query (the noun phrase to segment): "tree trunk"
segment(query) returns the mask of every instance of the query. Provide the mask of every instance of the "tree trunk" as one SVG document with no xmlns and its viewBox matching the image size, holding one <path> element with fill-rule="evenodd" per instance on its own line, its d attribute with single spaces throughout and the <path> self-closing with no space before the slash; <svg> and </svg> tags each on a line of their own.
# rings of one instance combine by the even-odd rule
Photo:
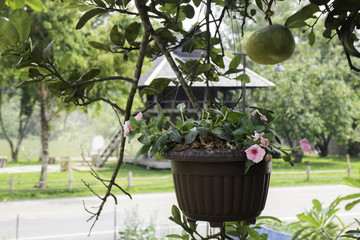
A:
<svg viewBox="0 0 360 240">
<path fill-rule="evenodd" d="M 296 163 L 301 163 L 302 161 L 303 156 L 304 158 L 304 153 L 302 149 L 298 148 L 294 150 L 293 149 L 293 153 L 295 157 L 293 158 L 295 158 L 294 161 Z"/>
<path fill-rule="evenodd" d="M 321 157 L 326 157 L 328 154 L 328 145 L 330 141 L 331 138 L 329 137 L 325 137 L 324 135 L 322 142 L 316 144 L 315 147 L 318 150 L 320 158 Z"/>
<path fill-rule="evenodd" d="M 20 106 L 21 109 L 19 115 L 19 123 L 17 140 L 15 146 L 11 139 L 7 134 L 4 123 L 2 117 L 2 93 L 0 90 L 0 123 L 3 134 L 5 138 L 9 144 L 11 152 L 12 163 L 13 162 L 17 162 L 18 160 L 18 156 L 19 148 L 25 136 L 25 131 L 27 127 L 29 121 L 31 117 L 31 113 L 32 111 L 28 114 L 24 114 L 22 110 L 23 110 L 23 106 Z M 36 101 L 32 102 L 30 106 L 34 106 L 35 102 Z"/>
<path fill-rule="evenodd" d="M 40 188 L 46 188 L 47 170 L 49 156 L 48 155 L 48 130 L 49 130 L 47 117 L 46 115 L 47 103 L 46 105 L 47 92 L 45 86 L 45 84 L 42 80 L 41 87 L 39 90 L 40 103 L 40 107 L 41 129 L 41 140 L 42 152 L 41 156 L 42 164 L 39 185 Z"/>
</svg>

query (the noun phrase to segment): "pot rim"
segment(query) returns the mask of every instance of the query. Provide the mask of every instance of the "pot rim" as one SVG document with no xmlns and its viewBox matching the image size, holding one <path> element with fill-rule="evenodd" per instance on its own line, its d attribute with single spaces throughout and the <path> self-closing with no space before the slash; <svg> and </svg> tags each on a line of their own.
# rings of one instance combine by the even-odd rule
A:
<svg viewBox="0 0 360 240">
<path fill-rule="evenodd" d="M 244 150 L 232 149 L 187 149 L 180 151 L 170 150 L 166 152 L 162 153 L 162 157 L 172 160 L 177 161 L 187 161 L 210 162 L 226 162 L 245 161 L 247 158 Z"/>
<path fill-rule="evenodd" d="M 167 159 L 178 161 L 186 161 L 209 162 L 242 162 L 247 160 L 246 154 L 244 150 L 238 149 L 185 149 L 181 151 L 176 151 L 172 149 L 162 153 L 161 156 Z M 281 156 L 277 149 L 276 151 L 269 153 L 275 158 L 280 158 Z"/>
</svg>

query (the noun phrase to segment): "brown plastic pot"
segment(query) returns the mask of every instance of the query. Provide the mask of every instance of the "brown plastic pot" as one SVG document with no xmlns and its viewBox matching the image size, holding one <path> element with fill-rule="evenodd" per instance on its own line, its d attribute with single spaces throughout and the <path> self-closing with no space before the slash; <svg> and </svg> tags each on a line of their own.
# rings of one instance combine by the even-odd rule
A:
<svg viewBox="0 0 360 240">
<path fill-rule="evenodd" d="M 264 160 L 250 167 L 249 171 L 245 174 L 245 164 L 246 156 L 244 151 L 240 150 L 215 150 L 187 149 L 182 151 L 175 151 L 171 150 L 163 154 L 164 157 L 171 160 L 171 165 L 175 190 L 178 203 L 181 210 L 190 220 L 195 220 L 208 221 L 212 227 L 221 227 L 225 221 L 245 221 L 251 223 L 255 223 L 256 219 L 261 213 L 265 206 L 267 197 L 271 171 L 273 162 Z"/>
</svg>

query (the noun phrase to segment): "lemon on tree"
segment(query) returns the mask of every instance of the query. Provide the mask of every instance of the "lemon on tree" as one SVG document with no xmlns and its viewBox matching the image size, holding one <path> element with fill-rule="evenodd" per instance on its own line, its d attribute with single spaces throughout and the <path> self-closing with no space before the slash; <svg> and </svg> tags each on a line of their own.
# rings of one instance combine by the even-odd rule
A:
<svg viewBox="0 0 360 240">
<path fill-rule="evenodd" d="M 276 64 L 286 60 L 291 57 L 295 49 L 295 41 L 293 36 L 290 30 L 284 26 L 278 24 L 274 24 L 260 29 L 253 33 L 247 41 L 246 46 L 246 51 L 248 56 L 255 62 L 261 64 L 267 65 Z"/>
</svg>

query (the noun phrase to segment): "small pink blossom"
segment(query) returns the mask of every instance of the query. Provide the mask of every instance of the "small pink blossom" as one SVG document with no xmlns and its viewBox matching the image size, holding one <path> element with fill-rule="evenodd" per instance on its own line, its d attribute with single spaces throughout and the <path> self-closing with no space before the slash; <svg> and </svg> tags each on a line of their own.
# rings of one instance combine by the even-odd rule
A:
<svg viewBox="0 0 360 240">
<path fill-rule="evenodd" d="M 260 147 L 261 146 L 254 144 L 256 145 L 253 145 L 244 151 L 246 152 L 247 159 L 251 160 L 256 163 L 261 162 L 265 155 L 265 150 Z"/>
<path fill-rule="evenodd" d="M 260 145 L 264 147 L 267 147 L 269 144 L 269 140 L 265 138 L 262 138 L 261 140 L 261 144 Z"/>
<path fill-rule="evenodd" d="M 251 113 L 254 117 L 256 113 L 259 114 L 260 118 L 265 121 L 267 121 L 267 117 L 259 112 L 259 110 L 255 109 L 257 110 L 255 110 Z"/>
<path fill-rule="evenodd" d="M 251 135 L 251 137 L 253 137 L 255 141 L 259 139 L 262 139 L 262 137 L 264 134 L 264 132 L 260 133 L 257 133 L 257 131 L 254 131 L 254 135 Z"/>
<path fill-rule="evenodd" d="M 126 121 L 124 124 L 124 137 L 125 137 L 129 134 L 132 129 L 130 125 L 129 121 Z"/>
<path fill-rule="evenodd" d="M 300 147 L 305 151 L 310 153 L 312 152 L 311 145 L 309 144 L 307 139 L 305 138 L 301 140 L 300 143 Z"/>
<path fill-rule="evenodd" d="M 136 120 L 139 121 L 142 119 L 143 119 L 143 116 L 142 112 L 139 112 L 135 117 Z"/>
</svg>

